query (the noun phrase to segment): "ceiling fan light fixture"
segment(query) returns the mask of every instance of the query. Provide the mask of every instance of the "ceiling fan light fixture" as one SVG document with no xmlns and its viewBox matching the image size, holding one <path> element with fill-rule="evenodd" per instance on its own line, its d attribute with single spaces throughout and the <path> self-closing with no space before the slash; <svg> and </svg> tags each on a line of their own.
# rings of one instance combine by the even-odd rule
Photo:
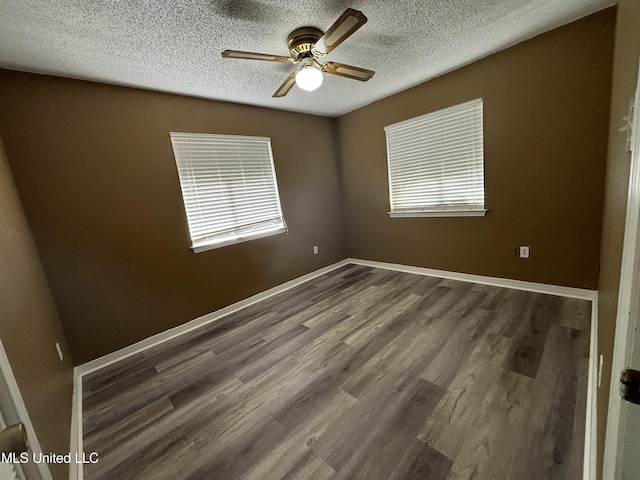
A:
<svg viewBox="0 0 640 480">
<path fill-rule="evenodd" d="M 307 91 L 313 91 L 319 88 L 323 81 L 324 74 L 335 75 L 364 82 L 369 80 L 375 73 L 374 71 L 335 62 L 318 63 L 318 59 L 322 59 L 367 22 L 366 16 L 361 12 L 348 7 L 325 33 L 315 27 L 306 26 L 298 28 L 292 31 L 287 38 L 287 45 L 290 53 L 289 57 L 284 56 L 234 50 L 226 50 L 222 52 L 222 57 L 228 58 L 256 60 L 296 64 L 300 63 L 300 70 L 290 73 L 284 81 L 273 94 L 273 98 L 283 98 L 297 84 L 300 89 Z"/>
<path fill-rule="evenodd" d="M 311 66 L 303 66 L 303 68 L 296 73 L 295 77 L 295 81 L 298 86 L 302 89 L 310 92 L 315 90 L 320 87 L 323 81 L 323 76 L 321 71 Z"/>
</svg>

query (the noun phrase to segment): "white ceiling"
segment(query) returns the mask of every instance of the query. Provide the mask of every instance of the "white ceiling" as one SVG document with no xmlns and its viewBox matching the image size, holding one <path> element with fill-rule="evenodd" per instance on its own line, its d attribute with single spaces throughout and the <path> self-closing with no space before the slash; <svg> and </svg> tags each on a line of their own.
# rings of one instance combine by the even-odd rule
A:
<svg viewBox="0 0 640 480">
<path fill-rule="evenodd" d="M 328 116 L 337 116 L 425 81 L 530 38 L 614 4 L 616 0 L 329 0 L 319 1 L 263 0 L 0 0 L 0 66 L 5 68 L 102 82 Z M 366 83 L 326 74 L 322 87 L 314 92 L 304 92 L 296 87 L 284 98 L 275 99 L 271 96 L 296 65 L 222 58 L 220 54 L 224 49 L 245 50 L 288 56 L 286 40 L 290 31 L 302 26 L 314 26 L 325 31 L 348 6 L 360 10 L 368 17 L 368 22 L 324 59 L 376 70 L 375 76 Z"/>
</svg>

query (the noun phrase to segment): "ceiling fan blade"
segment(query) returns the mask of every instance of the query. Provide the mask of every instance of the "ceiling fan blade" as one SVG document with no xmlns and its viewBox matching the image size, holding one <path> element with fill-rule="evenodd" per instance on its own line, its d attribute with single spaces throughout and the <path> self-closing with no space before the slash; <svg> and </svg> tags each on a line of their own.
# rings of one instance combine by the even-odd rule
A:
<svg viewBox="0 0 640 480">
<path fill-rule="evenodd" d="M 329 53 L 358 29 L 367 22 L 367 18 L 362 12 L 348 8 L 338 19 L 325 33 L 316 43 L 314 49 L 322 53 Z"/>
<path fill-rule="evenodd" d="M 273 95 L 274 98 L 278 98 L 283 97 L 290 91 L 295 84 L 295 76 L 296 72 L 290 74 L 287 78 L 282 84 L 276 91 Z"/>
<path fill-rule="evenodd" d="M 368 81 L 375 73 L 374 71 L 365 69 L 336 62 L 327 62 L 322 65 L 322 71 L 327 73 L 362 81 Z"/>
<path fill-rule="evenodd" d="M 276 62 L 288 62 L 292 60 L 290 57 L 250 52 L 239 51 L 233 50 L 224 50 L 221 55 L 226 58 L 244 59 L 255 60 L 269 61 Z"/>
</svg>

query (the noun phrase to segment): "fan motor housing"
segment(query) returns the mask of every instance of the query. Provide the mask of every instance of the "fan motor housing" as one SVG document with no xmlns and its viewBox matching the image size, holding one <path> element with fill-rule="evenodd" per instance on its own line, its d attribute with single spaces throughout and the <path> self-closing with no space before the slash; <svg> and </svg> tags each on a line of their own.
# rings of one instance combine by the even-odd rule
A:
<svg viewBox="0 0 640 480">
<path fill-rule="evenodd" d="M 321 38 L 324 33 L 320 30 L 314 27 L 303 27 L 293 31 L 288 37 L 288 46 L 292 57 L 296 62 L 302 57 L 311 55 L 316 42 Z"/>
</svg>

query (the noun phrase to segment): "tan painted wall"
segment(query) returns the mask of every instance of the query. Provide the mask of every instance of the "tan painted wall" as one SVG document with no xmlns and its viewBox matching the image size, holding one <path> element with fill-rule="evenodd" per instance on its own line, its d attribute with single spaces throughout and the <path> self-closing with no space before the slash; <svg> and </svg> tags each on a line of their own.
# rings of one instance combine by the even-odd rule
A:
<svg viewBox="0 0 640 480">
<path fill-rule="evenodd" d="M 597 287 L 597 261 L 599 256 L 615 12 L 610 9 L 540 36 L 448 74 L 345 115 L 339 119 L 346 219 L 349 253 L 353 257 L 469 273 L 592 289 Z M 486 204 L 490 212 L 483 218 L 388 218 L 389 207 L 384 126 L 472 99 L 484 98 Z M 531 246 L 531 258 L 526 260 L 508 256 L 511 245 Z"/>
<path fill-rule="evenodd" d="M 71 411 L 72 381 L 72 363 L 53 302 L 8 164 L 3 147 L 0 141 L 0 336 L 40 443 L 44 452 L 68 453 Z M 50 470 L 56 479 L 67 478 L 67 465 L 52 465 Z M 66 357 L 64 362 L 60 362 L 55 347 L 55 342 L 60 342 Z"/>
<path fill-rule="evenodd" d="M 0 71 L 0 130 L 49 283 L 76 363 L 83 363 L 346 257 L 346 249 L 332 119 L 66 79 L 4 71 Z M 191 252 L 176 168 L 169 136 L 169 131 L 255 135 L 271 137 L 283 210 L 290 232 L 197 254 Z M 319 255 L 313 255 L 312 246 L 319 245 Z"/>
<path fill-rule="evenodd" d="M 638 60 L 640 56 L 640 37 L 637 32 L 640 21 L 640 3 L 636 0 L 619 0 L 614 57 L 608 155 L 606 175 L 604 213 L 602 233 L 601 270 L 599 281 L 599 351 L 605 358 L 602 379 L 602 387 L 598 393 L 598 450 L 599 454 L 598 471 L 601 472 L 605 437 L 608 404 L 619 285 L 629 176 L 630 154 L 625 152 L 626 134 L 618 130 L 626 123 L 622 118 L 628 114 L 629 102 L 636 88 L 638 72 Z"/>
</svg>

